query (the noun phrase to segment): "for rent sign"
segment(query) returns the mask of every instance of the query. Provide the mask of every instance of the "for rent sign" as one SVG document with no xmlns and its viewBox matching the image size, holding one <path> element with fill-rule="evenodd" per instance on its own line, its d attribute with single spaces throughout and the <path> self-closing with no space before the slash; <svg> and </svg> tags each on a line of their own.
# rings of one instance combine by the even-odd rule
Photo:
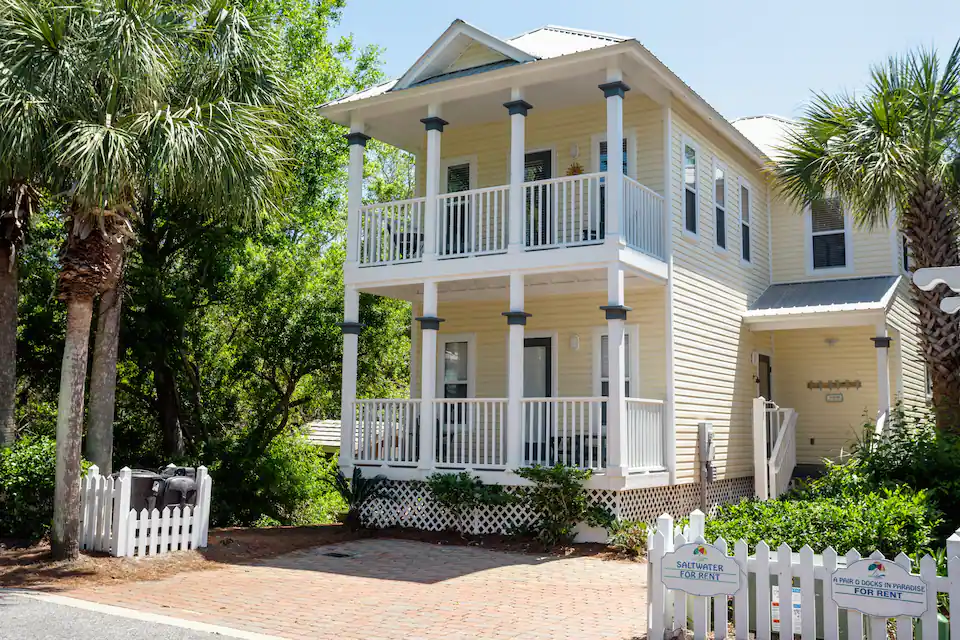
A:
<svg viewBox="0 0 960 640">
<path fill-rule="evenodd" d="M 927 586 L 921 579 L 895 563 L 882 559 L 863 559 L 833 573 L 832 580 L 832 598 L 839 607 L 856 610 L 871 616 L 893 617 L 902 616 L 918 617 L 927 610 Z"/>
<path fill-rule="evenodd" d="M 728 556 L 715 546 L 703 543 L 692 543 L 681 546 L 674 551 L 665 553 L 662 564 L 662 582 L 667 588 L 681 591 L 692 595 L 705 596 L 730 595 L 738 591 L 740 587 L 742 570 L 735 558 Z"/>
</svg>

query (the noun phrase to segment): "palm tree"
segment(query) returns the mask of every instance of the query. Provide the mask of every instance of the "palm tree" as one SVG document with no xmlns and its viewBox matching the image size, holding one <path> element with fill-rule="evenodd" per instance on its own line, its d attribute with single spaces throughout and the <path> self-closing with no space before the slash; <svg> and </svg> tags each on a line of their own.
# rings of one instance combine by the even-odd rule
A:
<svg viewBox="0 0 960 640">
<path fill-rule="evenodd" d="M 960 136 L 960 41 L 944 62 L 933 51 L 924 50 L 893 58 L 872 70 L 870 85 L 862 96 L 816 96 L 783 146 L 773 174 L 783 193 L 797 204 L 804 205 L 831 194 L 840 198 L 853 212 L 858 225 L 868 228 L 887 225 L 891 210 L 896 211 L 897 223 L 907 242 L 914 267 L 958 266 L 957 192 L 957 153 Z M 919 313 L 923 349 L 933 388 L 933 401 L 939 428 L 960 430 L 960 335 L 956 321 L 938 308 L 942 291 L 926 292 L 910 287 Z"/>
<path fill-rule="evenodd" d="M 79 4 L 51 0 L 36 17 L 28 12 L 32 0 L 5 0 L 30 19 L 18 23 L 22 37 L 15 38 L 5 54 L 23 64 L 7 66 L 44 89 L 46 100 L 63 105 L 47 152 L 69 188 L 63 202 L 67 233 L 61 260 L 58 295 L 67 305 L 67 326 L 57 418 L 57 477 L 51 547 L 57 559 L 78 555 L 80 450 L 89 335 L 95 297 L 111 290 L 118 305 L 123 253 L 131 239 L 139 207 L 148 206 L 158 197 L 187 199 L 212 215 L 240 211 L 254 217 L 271 206 L 285 168 L 285 117 L 279 105 L 241 101 L 214 89 L 242 84 L 232 67 L 220 67 L 225 77 L 197 54 L 211 38 L 228 38 L 209 45 L 209 49 L 243 51 L 242 43 L 231 40 L 224 19 L 249 26 L 242 14 L 223 0 L 176 5 L 152 0 L 105 0 Z M 79 81 L 65 97 L 51 93 L 54 83 L 43 83 L 41 60 L 56 55 L 69 59 Z M 108 348 L 94 379 L 112 388 L 115 383 L 115 331 L 112 359 Z M 46 34 L 51 26 L 65 21 L 84 28 L 64 29 L 63 45 L 53 52 Z"/>
</svg>

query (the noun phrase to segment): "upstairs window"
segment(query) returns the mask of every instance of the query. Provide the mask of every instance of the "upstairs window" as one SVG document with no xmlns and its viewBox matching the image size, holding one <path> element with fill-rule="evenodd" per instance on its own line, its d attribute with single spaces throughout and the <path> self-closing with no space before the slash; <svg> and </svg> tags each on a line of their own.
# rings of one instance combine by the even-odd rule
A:
<svg viewBox="0 0 960 640">
<path fill-rule="evenodd" d="M 697 150 L 687 143 L 684 147 L 684 191 L 685 231 L 694 234 L 698 234 L 698 181 Z"/>
<path fill-rule="evenodd" d="M 832 197 L 814 201 L 811 206 L 812 265 L 814 269 L 822 269 L 843 268 L 848 265 L 847 246 L 847 232 L 841 198 Z"/>
<path fill-rule="evenodd" d="M 714 191 L 716 242 L 717 247 L 723 249 L 727 249 L 726 226 L 726 177 L 725 168 L 719 164 L 715 164 L 714 169 Z"/>
<path fill-rule="evenodd" d="M 740 211 L 741 233 L 741 258 L 746 262 L 751 262 L 751 214 L 750 216 L 752 201 L 750 187 L 741 182 L 740 187 Z"/>
<path fill-rule="evenodd" d="M 607 171 L 608 165 L 608 146 L 606 141 L 599 141 L 599 171 L 603 172 Z M 628 175 L 628 146 L 627 139 L 624 137 L 622 144 L 622 170 L 624 175 Z"/>
</svg>

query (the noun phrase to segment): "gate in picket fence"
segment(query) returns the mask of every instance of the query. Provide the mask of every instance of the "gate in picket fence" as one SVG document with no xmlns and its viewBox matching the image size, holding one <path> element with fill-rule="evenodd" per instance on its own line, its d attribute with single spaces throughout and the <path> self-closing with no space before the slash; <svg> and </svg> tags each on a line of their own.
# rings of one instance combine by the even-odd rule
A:
<svg viewBox="0 0 960 640">
<path fill-rule="evenodd" d="M 195 505 L 180 506 L 137 510 L 131 508 L 132 473 L 126 466 L 114 477 L 100 476 L 98 466 L 92 465 L 81 482 L 81 549 L 107 552 L 114 556 L 136 556 L 156 555 L 175 551 L 207 547 L 212 481 L 205 466 L 198 467 L 196 473 L 197 496 Z"/>
<path fill-rule="evenodd" d="M 938 640 L 938 594 L 947 594 L 951 605 L 960 599 L 960 529 L 947 541 L 948 575 L 938 576 L 936 559 L 927 554 L 919 561 L 919 573 L 912 573 L 913 563 L 903 552 L 891 561 L 877 551 L 865 559 L 854 549 L 841 556 L 831 547 L 816 555 L 807 544 L 796 553 L 785 543 L 774 551 L 764 542 L 759 543 L 754 554 L 749 556 L 747 543 L 741 539 L 731 546 L 721 538 L 710 544 L 704 538 L 705 515 L 694 510 L 686 527 L 675 527 L 671 515 L 660 516 L 648 540 L 648 640 L 661 640 L 681 630 L 692 630 L 695 640 L 706 640 L 711 633 L 715 640 L 726 638 L 768 640 L 774 635 L 790 638 L 798 634 L 802 640 L 863 640 L 865 631 L 869 640 Z M 679 566 L 689 567 L 675 551 L 686 545 L 705 557 L 717 551 L 741 572 L 738 589 L 728 595 L 705 596 L 666 587 L 664 576 L 673 581 L 680 573 Z M 850 603 L 853 591 L 860 589 L 859 602 L 870 602 L 872 597 L 879 603 L 870 606 L 899 617 L 872 615 L 839 606 L 834 598 Z M 881 578 L 853 581 L 845 571 L 860 560 L 870 561 L 856 565 L 869 567 Z M 960 610 L 949 621 L 950 639 L 960 639 Z M 883 570 L 904 577 L 898 582 L 883 582 Z M 898 615 L 906 608 L 925 609 L 917 615 Z M 692 567 L 713 568 L 717 566 L 693 563 Z M 711 574 L 700 574 L 702 580 L 712 580 Z M 773 597 L 776 590 L 779 604 Z"/>
</svg>

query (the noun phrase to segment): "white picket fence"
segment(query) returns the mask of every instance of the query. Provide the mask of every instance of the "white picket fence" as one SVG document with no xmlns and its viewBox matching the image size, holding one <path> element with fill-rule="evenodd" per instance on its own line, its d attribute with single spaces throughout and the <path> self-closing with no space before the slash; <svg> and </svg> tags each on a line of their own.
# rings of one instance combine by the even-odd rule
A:
<svg viewBox="0 0 960 640">
<path fill-rule="evenodd" d="M 204 466 L 198 467 L 196 473 L 197 497 L 195 506 L 155 508 L 151 511 L 131 509 L 132 471 L 125 466 L 116 478 L 100 475 L 98 467 L 94 464 L 82 480 L 81 493 L 81 549 L 107 552 L 114 556 L 156 555 L 181 550 L 202 548 L 207 546 L 212 485 L 212 480 Z"/>
<path fill-rule="evenodd" d="M 807 544 L 796 553 L 785 543 L 774 551 L 764 542 L 758 544 L 754 555 L 749 555 L 747 543 L 741 539 L 731 546 L 721 538 L 711 543 L 739 565 L 742 577 L 738 590 L 731 595 L 699 596 L 669 589 L 663 583 L 664 555 L 690 543 L 704 543 L 705 515 L 694 510 L 688 526 L 675 528 L 672 516 L 660 516 L 648 540 L 648 639 L 659 640 L 681 630 L 692 630 L 695 640 L 705 640 L 711 632 L 716 640 L 732 637 L 745 640 L 755 633 L 756 640 L 769 640 L 783 628 L 780 638 L 791 637 L 790 628 L 804 640 L 837 640 L 844 636 L 848 640 L 863 640 L 865 630 L 869 640 L 886 640 L 895 636 L 899 640 L 933 640 L 938 638 L 938 593 L 949 594 L 950 604 L 960 600 L 960 530 L 947 542 L 948 576 L 937 576 L 937 560 L 926 554 L 919 563 L 919 573 L 914 573 L 912 560 L 901 552 L 891 563 L 904 568 L 911 579 L 919 579 L 925 586 L 926 610 L 917 617 L 901 615 L 888 627 L 888 618 L 866 615 L 855 610 L 841 608 L 835 602 L 834 573 L 862 559 L 857 550 L 851 550 L 842 557 L 831 547 L 816 555 Z M 960 638 L 960 611 L 950 618 L 950 638 Z M 772 578 L 779 593 L 779 622 L 773 619 Z M 878 551 L 867 559 L 882 562 L 887 560 Z"/>
</svg>

